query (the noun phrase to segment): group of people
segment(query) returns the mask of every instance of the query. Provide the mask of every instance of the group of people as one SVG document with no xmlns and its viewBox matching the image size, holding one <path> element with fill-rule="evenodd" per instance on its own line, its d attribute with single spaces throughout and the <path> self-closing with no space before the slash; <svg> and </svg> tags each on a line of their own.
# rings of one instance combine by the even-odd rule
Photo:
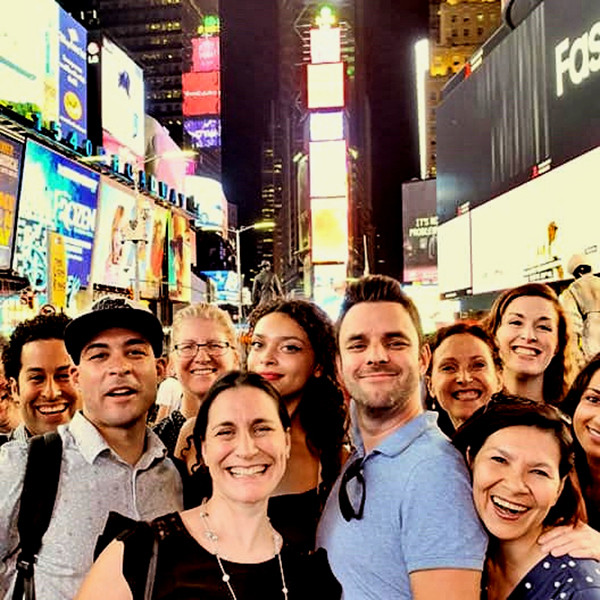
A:
<svg viewBox="0 0 600 600">
<path fill-rule="evenodd" d="M 6 425 L 7 441 L 0 450 L 0 598 L 34 593 L 38 600 L 218 598 L 473 599 L 600 598 L 600 356 L 593 358 L 577 373 L 570 322 L 554 291 L 544 284 L 528 284 L 500 294 L 484 323 L 456 323 L 440 330 L 429 340 L 424 336 L 417 308 L 395 280 L 384 276 L 368 276 L 348 284 L 336 325 L 312 302 L 279 298 L 258 305 L 249 318 L 249 345 L 241 347 L 228 314 L 209 304 L 190 305 L 174 316 L 168 361 L 180 386 L 180 406 L 149 429 L 146 418 L 166 369 L 161 325 L 151 313 L 122 299 L 106 298 L 72 321 L 62 315 L 40 316 L 17 327 L 2 353 L 9 396 L 20 408 L 22 425 Z M 60 472 L 51 518 L 33 563 L 24 560 L 19 536 L 31 438 L 56 430 L 62 441 Z"/>
</svg>

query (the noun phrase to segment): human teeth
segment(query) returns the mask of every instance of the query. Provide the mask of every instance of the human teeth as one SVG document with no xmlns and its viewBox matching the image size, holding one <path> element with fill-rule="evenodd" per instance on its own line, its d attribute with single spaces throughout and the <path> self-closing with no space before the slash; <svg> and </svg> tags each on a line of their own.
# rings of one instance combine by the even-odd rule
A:
<svg viewBox="0 0 600 600">
<path fill-rule="evenodd" d="M 467 390 L 463 391 L 459 391 L 454 393 L 453 395 L 456 399 L 465 401 L 478 399 L 481 395 L 481 392 L 477 390 Z"/>
<path fill-rule="evenodd" d="M 128 388 L 129 389 L 124 389 L 112 390 L 110 393 L 110 395 L 115 395 L 119 396 L 122 395 L 126 395 L 132 393 L 132 390 Z"/>
<path fill-rule="evenodd" d="M 510 502 L 495 496 L 493 496 L 492 501 L 495 505 L 503 509 L 505 509 L 513 513 L 522 513 L 528 511 L 528 507 Z"/>
<path fill-rule="evenodd" d="M 516 347 L 515 349 L 514 347 L 514 352 L 519 355 L 528 356 L 536 356 L 538 352 L 536 350 L 529 348 Z"/>
<path fill-rule="evenodd" d="M 61 404 L 48 405 L 36 406 L 37 410 L 44 415 L 51 415 L 58 414 L 63 412 L 70 406 L 66 403 L 59 403 Z"/>
<path fill-rule="evenodd" d="M 231 474 L 238 477 L 255 475 L 263 473 L 266 469 L 266 465 L 257 465 L 259 466 L 247 467 L 234 467 L 229 469 Z"/>
</svg>

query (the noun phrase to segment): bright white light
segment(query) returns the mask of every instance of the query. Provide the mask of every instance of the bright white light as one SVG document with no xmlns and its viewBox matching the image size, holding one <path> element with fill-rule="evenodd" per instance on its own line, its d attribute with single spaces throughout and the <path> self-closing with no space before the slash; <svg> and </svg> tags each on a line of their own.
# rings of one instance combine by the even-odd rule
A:
<svg viewBox="0 0 600 600">
<path fill-rule="evenodd" d="M 417 96 L 419 136 L 420 174 L 422 179 L 427 178 L 426 115 L 426 96 L 425 92 L 426 74 L 429 68 L 429 43 L 428 39 L 422 39 L 415 43 L 415 76 Z"/>
<path fill-rule="evenodd" d="M 332 112 L 322 113 L 314 112 L 310 114 L 310 137 L 311 141 L 319 141 L 340 140 L 344 139 L 344 128 L 343 113 L 341 112 Z"/>
</svg>

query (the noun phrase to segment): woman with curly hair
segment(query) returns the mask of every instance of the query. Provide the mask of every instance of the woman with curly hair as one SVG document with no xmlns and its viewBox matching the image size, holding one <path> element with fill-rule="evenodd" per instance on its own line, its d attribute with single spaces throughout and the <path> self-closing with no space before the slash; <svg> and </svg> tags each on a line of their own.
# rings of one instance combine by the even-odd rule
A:
<svg viewBox="0 0 600 600">
<path fill-rule="evenodd" d="M 346 435 L 346 410 L 343 394 L 337 382 L 335 361 L 336 349 L 333 325 L 325 313 L 309 301 L 279 299 L 257 307 L 250 316 L 251 338 L 247 364 L 249 370 L 257 372 L 270 382 L 282 396 L 291 419 L 291 456 L 284 476 L 276 490 L 270 506 L 270 515 L 274 523 L 287 533 L 286 538 L 312 545 L 322 503 L 340 471 L 344 454 L 343 446 Z"/>
<path fill-rule="evenodd" d="M 510 393 L 556 405 L 563 399 L 568 389 L 572 366 L 572 353 L 565 314 L 554 291 L 548 285 L 537 283 L 529 283 L 504 291 L 495 301 L 486 322 L 487 328 L 497 343 L 502 361 L 504 386 Z"/>
</svg>

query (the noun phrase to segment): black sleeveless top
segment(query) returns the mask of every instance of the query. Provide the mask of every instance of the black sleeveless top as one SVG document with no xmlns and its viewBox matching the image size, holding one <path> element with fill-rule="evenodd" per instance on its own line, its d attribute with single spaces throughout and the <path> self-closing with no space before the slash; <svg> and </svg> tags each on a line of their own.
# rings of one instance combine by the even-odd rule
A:
<svg viewBox="0 0 600 600">
<path fill-rule="evenodd" d="M 140 523 L 117 538 L 124 542 L 123 574 L 132 592 L 134 600 L 142 600 L 146 583 L 146 574 L 155 534 L 159 539 L 153 600 L 217 600 L 232 599 L 229 589 L 222 579 L 223 575 L 215 556 L 202 547 L 190 534 L 184 525 L 178 513 L 173 513 L 155 520 L 152 524 Z M 341 587 L 331 572 L 324 549 L 311 554 L 304 554 L 286 544 L 281 552 L 282 563 L 289 600 L 299 600 L 309 598 L 313 600 L 335 600 L 341 598 Z M 283 600 L 283 585 L 278 558 L 274 557 L 266 562 L 254 564 L 242 564 L 222 560 L 225 570 L 230 576 L 230 583 L 238 600 Z"/>
</svg>

